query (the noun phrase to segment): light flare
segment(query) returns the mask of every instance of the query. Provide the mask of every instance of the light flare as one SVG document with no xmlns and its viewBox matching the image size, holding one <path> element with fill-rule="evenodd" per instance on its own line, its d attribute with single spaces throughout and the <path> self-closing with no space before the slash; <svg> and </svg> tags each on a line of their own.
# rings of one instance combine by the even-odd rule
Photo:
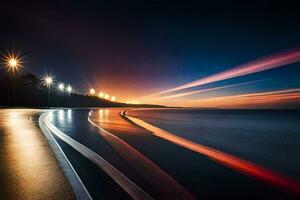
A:
<svg viewBox="0 0 300 200">
<path fill-rule="evenodd" d="M 19 55 L 14 53 L 15 52 L 10 53 L 9 51 L 7 54 L 8 55 L 3 55 L 3 59 L 2 59 L 4 62 L 5 67 L 6 67 L 8 72 L 12 71 L 13 72 L 19 71 L 19 70 L 22 66 L 23 62 L 21 58 L 19 58 Z"/>
<path fill-rule="evenodd" d="M 91 88 L 89 92 L 90 92 L 91 95 L 94 95 L 95 93 L 95 89 Z"/>
<path fill-rule="evenodd" d="M 70 94 L 72 90 L 72 87 L 69 85 L 67 86 L 67 90 Z"/>
<path fill-rule="evenodd" d="M 64 84 L 62 83 L 60 83 L 58 87 L 58 88 L 60 91 L 64 91 Z"/>
<path fill-rule="evenodd" d="M 102 92 L 101 91 L 98 95 L 99 98 L 103 98 L 104 97 L 104 93 Z"/>
<path fill-rule="evenodd" d="M 48 87 L 52 85 L 50 84 L 52 84 L 54 80 L 54 76 L 50 74 L 48 74 L 44 76 L 43 80 L 43 84 Z"/>
</svg>

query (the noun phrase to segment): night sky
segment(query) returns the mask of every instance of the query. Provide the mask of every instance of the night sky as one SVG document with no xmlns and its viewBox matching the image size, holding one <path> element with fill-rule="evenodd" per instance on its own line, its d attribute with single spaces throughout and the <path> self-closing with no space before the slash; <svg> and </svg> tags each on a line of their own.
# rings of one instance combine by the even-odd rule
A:
<svg viewBox="0 0 300 200">
<path fill-rule="evenodd" d="M 20 2 L 7 1 L 1 3 L 1 13 L 0 50 L 4 53 L 13 50 L 24 56 L 24 68 L 22 73 L 31 72 L 42 76 L 46 72 L 50 72 L 56 76 L 56 80 L 71 83 L 76 92 L 85 93 L 92 87 L 116 96 L 122 101 L 135 100 L 148 95 L 173 88 L 181 85 L 234 67 L 283 50 L 299 48 L 300 44 L 300 13 L 298 7 L 285 1 L 278 3 L 263 1 L 252 1 L 240 3 L 236 1 L 208 1 L 211 3 L 200 3 L 200 1 L 184 1 L 180 2 L 170 1 L 152 1 L 148 3 L 140 1 L 54 1 L 32 2 L 28 1 Z M 251 83 L 179 98 L 175 100 L 163 102 L 154 99 L 148 102 L 175 105 L 181 105 L 204 106 L 191 103 L 199 99 L 223 96 L 258 93 L 296 88 L 300 88 L 299 70 L 300 62 L 282 67 L 248 75 L 215 82 L 182 91 L 183 92 L 242 83 L 251 81 Z M 289 102 L 289 106 L 297 106 L 298 97 Z"/>
</svg>

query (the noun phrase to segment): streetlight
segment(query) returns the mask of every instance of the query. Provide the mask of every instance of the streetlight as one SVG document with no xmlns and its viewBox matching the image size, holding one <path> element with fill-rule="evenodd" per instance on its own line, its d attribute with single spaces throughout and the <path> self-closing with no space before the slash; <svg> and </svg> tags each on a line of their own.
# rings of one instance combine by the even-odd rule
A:
<svg viewBox="0 0 300 200">
<path fill-rule="evenodd" d="M 114 101 L 112 102 L 116 101 L 116 97 L 114 96 L 112 96 L 111 99 L 111 101 Z"/>
<path fill-rule="evenodd" d="M 64 93 L 65 87 L 63 83 L 61 83 L 58 85 L 58 89 L 61 91 L 62 95 L 62 105 L 64 105 L 65 99 L 65 91 Z"/>
<path fill-rule="evenodd" d="M 104 93 L 102 92 L 100 92 L 98 96 L 99 98 L 103 98 L 104 97 Z"/>
<path fill-rule="evenodd" d="M 44 85 L 48 87 L 48 106 L 50 109 L 50 91 L 51 85 L 53 82 L 53 77 L 50 75 L 46 75 L 43 80 L 44 80 Z"/>
<path fill-rule="evenodd" d="M 17 58 L 19 57 L 13 53 L 14 52 L 10 53 L 8 52 L 6 56 L 5 54 L 3 59 L 6 68 L 9 73 L 10 71 L 14 74 L 17 70 L 18 72 L 21 67 L 23 62 L 22 62 L 21 58 Z M 8 86 L 7 97 L 7 101 L 9 107 L 10 104 L 10 93 L 13 91 L 9 91 L 13 89 L 10 89 Z"/>
<path fill-rule="evenodd" d="M 19 59 L 18 56 L 13 53 L 9 53 L 6 55 L 4 55 L 5 66 L 7 67 L 7 71 L 11 71 L 13 72 L 17 71 L 22 67 L 22 63 L 23 63 L 20 57 Z"/>
<path fill-rule="evenodd" d="M 67 90 L 69 94 L 71 93 L 72 89 L 73 88 L 69 85 L 68 84 Z"/>
<path fill-rule="evenodd" d="M 109 99 L 109 95 L 107 94 L 106 93 L 104 97 L 107 101 Z"/>
<path fill-rule="evenodd" d="M 95 89 L 91 88 L 90 90 L 90 94 L 93 96 L 95 93 Z"/>
<path fill-rule="evenodd" d="M 62 83 L 60 83 L 58 87 L 59 90 L 63 92 L 64 90 L 64 84 Z"/>
</svg>

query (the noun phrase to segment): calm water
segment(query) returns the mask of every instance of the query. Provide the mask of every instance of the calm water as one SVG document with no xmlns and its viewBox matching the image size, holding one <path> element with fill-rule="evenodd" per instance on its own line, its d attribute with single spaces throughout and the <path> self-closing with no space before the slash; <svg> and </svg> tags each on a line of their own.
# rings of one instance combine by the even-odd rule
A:
<svg viewBox="0 0 300 200">
<path fill-rule="evenodd" d="M 141 110 L 129 111 L 129 115 L 139 118 L 151 124 L 171 132 L 172 133 L 199 143 L 237 156 L 283 173 L 295 178 L 300 179 L 300 160 L 299 156 L 300 148 L 300 111 L 282 110 L 212 110 L 187 109 L 163 109 L 158 110 Z"/>
</svg>

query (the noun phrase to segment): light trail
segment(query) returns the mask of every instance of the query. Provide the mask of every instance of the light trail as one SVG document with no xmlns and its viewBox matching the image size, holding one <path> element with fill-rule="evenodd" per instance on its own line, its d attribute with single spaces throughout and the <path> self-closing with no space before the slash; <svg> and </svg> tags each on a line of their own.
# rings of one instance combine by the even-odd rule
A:
<svg viewBox="0 0 300 200">
<path fill-rule="evenodd" d="M 216 74 L 199 79 L 189 83 L 184 84 L 180 86 L 153 94 L 144 98 L 147 98 L 155 96 L 166 93 L 180 90 L 193 87 L 202 85 L 219 81 L 237 77 L 246 75 L 263 71 L 280 67 L 293 63 L 300 61 L 300 52 L 299 48 L 294 50 L 290 50 L 263 57 L 263 58 L 250 62 Z"/>
<path fill-rule="evenodd" d="M 113 166 L 96 153 L 80 143 L 65 134 L 59 130 L 49 121 L 48 117 L 44 117 L 42 122 L 43 122 L 50 131 L 77 151 L 90 160 L 95 164 L 107 174 L 122 188 L 134 199 L 137 200 L 153 200 L 153 198 L 149 195 L 137 185 Z"/>
<path fill-rule="evenodd" d="M 173 95 L 166 96 L 157 98 L 156 100 L 170 99 L 186 96 L 190 95 L 195 94 L 211 91 L 215 91 L 216 90 L 228 88 L 237 86 L 246 85 L 253 83 L 262 82 L 260 81 L 270 80 L 268 79 L 263 79 L 261 80 L 251 81 L 235 84 L 234 84 L 223 86 L 211 88 L 199 90 L 189 92 L 181 93 Z"/>
<path fill-rule="evenodd" d="M 260 104 L 267 104 L 269 105 L 277 103 L 282 103 L 291 101 L 295 102 L 296 100 L 300 101 L 300 88 L 292 88 L 294 89 L 279 90 L 266 92 L 254 93 L 237 95 L 225 96 L 211 98 L 195 100 L 189 102 L 192 106 L 211 107 L 228 107 L 241 105 L 248 106 Z"/>
<path fill-rule="evenodd" d="M 163 199 L 181 199 L 185 200 L 187 199 L 191 200 L 195 199 L 186 189 L 179 184 L 169 175 L 161 169 L 149 159 L 142 154 L 133 147 L 115 135 L 107 131 L 92 121 L 91 117 L 88 117 L 88 121 L 93 125 L 99 129 L 99 132 L 104 139 L 109 142 L 112 146 L 133 168 L 140 175 L 149 183 L 150 187 L 153 187 L 159 196 Z M 166 187 L 161 187 L 161 185 L 168 186 Z"/>
<path fill-rule="evenodd" d="M 300 196 L 300 184 L 298 181 L 292 180 L 279 174 L 255 164 L 237 157 L 206 146 L 202 145 L 181 137 L 175 135 L 169 132 L 154 126 L 144 121 L 134 117 L 130 117 L 127 115 L 127 111 L 122 113 L 122 116 L 141 127 L 142 127 L 150 131 L 156 136 L 164 139 L 185 148 L 189 149 L 193 151 L 204 155 L 219 163 L 232 169 L 240 172 L 249 176 L 254 177 L 265 182 L 284 189 L 291 191 Z"/>
</svg>

